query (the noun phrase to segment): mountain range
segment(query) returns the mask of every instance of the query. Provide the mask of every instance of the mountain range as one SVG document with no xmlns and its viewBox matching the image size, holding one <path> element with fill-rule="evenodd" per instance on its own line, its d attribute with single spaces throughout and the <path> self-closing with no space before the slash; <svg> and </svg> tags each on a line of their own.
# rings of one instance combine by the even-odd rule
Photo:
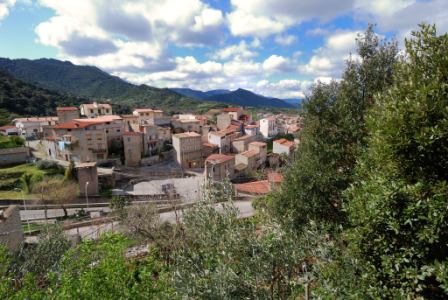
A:
<svg viewBox="0 0 448 300">
<path fill-rule="evenodd" d="M 109 102 L 122 107 L 122 111 L 128 111 L 134 107 L 150 107 L 163 109 L 169 113 L 188 111 L 204 112 L 214 108 L 221 108 L 230 105 L 237 105 L 249 107 L 268 107 L 293 108 L 296 106 L 279 99 L 266 97 L 241 89 L 235 91 L 219 90 L 204 92 L 187 89 L 177 89 L 157 88 L 146 85 L 135 85 L 115 76 L 109 74 L 96 67 L 76 65 L 68 61 L 62 61 L 54 59 L 38 59 L 34 60 L 24 59 L 14 59 L 0 58 L 0 70 L 22 82 L 40 89 L 56 92 L 74 99 L 80 98 Z"/>
<path fill-rule="evenodd" d="M 243 106 L 262 107 L 292 108 L 298 108 L 301 99 L 281 99 L 263 96 L 241 88 L 233 91 L 222 89 L 206 91 L 202 91 L 185 88 L 171 88 L 171 90 L 188 97 L 208 101 L 224 102 L 230 104 Z"/>
</svg>

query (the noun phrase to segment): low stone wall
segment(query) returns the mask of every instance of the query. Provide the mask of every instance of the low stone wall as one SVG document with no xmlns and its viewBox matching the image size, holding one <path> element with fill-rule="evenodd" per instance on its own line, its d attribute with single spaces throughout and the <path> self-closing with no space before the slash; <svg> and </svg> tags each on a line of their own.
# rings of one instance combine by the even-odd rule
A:
<svg viewBox="0 0 448 300">
<path fill-rule="evenodd" d="M 26 147 L 18 147 L 14 148 L 0 149 L 0 166 L 4 166 L 21 163 L 25 163 L 26 162 L 28 157 L 29 157 L 29 149 Z"/>
<path fill-rule="evenodd" d="M 21 244 L 24 238 L 23 235 L 23 231 L 21 223 L 20 212 L 19 208 L 16 206 L 11 206 L 6 209 L 0 212 L 0 245 L 6 246 L 9 250 L 14 251 L 19 250 Z"/>
</svg>

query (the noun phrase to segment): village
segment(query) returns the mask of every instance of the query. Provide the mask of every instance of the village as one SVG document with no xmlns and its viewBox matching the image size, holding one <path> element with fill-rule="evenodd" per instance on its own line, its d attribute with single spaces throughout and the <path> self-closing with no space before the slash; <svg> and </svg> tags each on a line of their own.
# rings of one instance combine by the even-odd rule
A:
<svg viewBox="0 0 448 300">
<path fill-rule="evenodd" d="M 204 115 L 190 114 L 165 115 L 162 110 L 146 108 L 135 108 L 131 114 L 116 115 L 111 104 L 94 102 L 90 104 L 82 104 L 78 107 L 57 107 L 55 116 L 30 117 L 14 119 L 11 125 L 0 127 L 1 136 L 20 137 L 24 140 L 24 146 L 0 149 L 0 166 L 50 161 L 68 169 L 72 163 L 75 168 L 78 197 L 70 203 L 64 203 L 71 215 L 76 215 L 80 210 L 88 212 L 88 219 L 92 221 L 105 216 L 110 210 L 110 198 L 116 196 L 125 197 L 135 203 L 156 203 L 162 210 L 173 205 L 190 205 L 199 200 L 204 185 L 227 180 L 231 183 L 237 199 L 247 201 L 275 190 L 283 180 L 282 169 L 295 160 L 295 150 L 299 142 L 298 135 L 302 125 L 301 118 L 297 115 L 258 113 L 254 115 L 239 107 L 227 107 Z M 43 201 L 28 201 L 23 200 L 4 199 L 3 204 L 18 204 L 22 209 L 16 211 L 21 222 L 34 223 L 51 222 L 62 216 L 62 210 L 57 205 L 49 206 Z M 254 209 L 243 202 L 241 209 L 250 214 Z M 74 232 L 79 233 L 80 227 Z"/>
<path fill-rule="evenodd" d="M 74 107 L 57 107 L 57 117 L 18 118 L 13 121 L 13 125 L 0 127 L 0 132 L 4 135 L 18 135 L 29 141 L 38 141 L 39 148 L 45 155 L 40 158 L 67 162 L 74 161 L 77 167 L 90 166 L 123 166 L 131 170 L 165 161 L 172 161 L 183 171 L 204 169 L 205 178 L 219 181 L 225 178 L 234 179 L 244 177 L 258 170 L 274 170 L 283 164 L 294 159 L 295 147 L 299 142 L 297 138 L 290 140 L 275 137 L 282 135 L 296 136 L 300 129 L 300 120 L 299 116 L 275 115 L 259 115 L 259 121 L 253 121 L 252 116 L 245 114 L 243 108 L 225 108 L 217 115 L 215 125 L 210 120 L 208 115 L 181 114 L 170 117 L 164 115 L 163 111 L 144 108 L 135 109 L 132 115 L 114 115 L 111 104 L 92 103 Z M 15 155 L 10 152 L 6 157 L 0 157 L 0 164 L 9 164 Z M 93 194 L 98 192 L 98 187 L 91 185 L 89 192 Z M 268 140 L 272 145 L 268 152 Z"/>
</svg>

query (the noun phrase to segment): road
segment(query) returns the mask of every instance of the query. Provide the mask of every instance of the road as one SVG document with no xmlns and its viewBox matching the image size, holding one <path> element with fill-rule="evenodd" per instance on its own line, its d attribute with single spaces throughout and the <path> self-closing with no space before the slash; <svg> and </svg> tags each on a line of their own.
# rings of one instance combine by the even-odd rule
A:
<svg viewBox="0 0 448 300">
<path fill-rule="evenodd" d="M 120 224 L 119 222 L 115 222 L 98 225 L 86 226 L 68 230 L 65 232 L 70 236 L 74 236 L 78 234 L 80 235 L 82 239 L 97 239 L 101 233 L 110 232 L 117 232 L 117 231 L 121 232 L 125 230 Z M 234 204 L 239 211 L 238 218 L 244 218 L 252 216 L 256 213 L 252 205 L 252 201 L 235 201 Z M 169 211 L 171 212 L 160 213 L 160 222 L 168 222 L 174 224 L 176 221 L 176 211 Z M 220 203 L 215 205 L 217 210 L 222 210 L 222 206 L 227 204 Z M 182 211 L 178 210 L 177 215 L 181 221 L 182 215 Z"/>
</svg>

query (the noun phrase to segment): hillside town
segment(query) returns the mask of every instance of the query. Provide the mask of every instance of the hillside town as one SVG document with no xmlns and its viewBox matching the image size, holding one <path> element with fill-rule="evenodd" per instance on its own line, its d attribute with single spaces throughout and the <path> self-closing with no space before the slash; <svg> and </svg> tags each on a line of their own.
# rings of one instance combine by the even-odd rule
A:
<svg viewBox="0 0 448 300">
<path fill-rule="evenodd" d="M 299 142 L 297 135 L 301 127 L 301 120 L 299 116 L 256 114 L 257 121 L 253 120 L 253 116 L 245 113 L 244 108 L 236 107 L 223 108 L 215 117 L 216 123 L 211 122 L 213 116 L 207 115 L 183 114 L 167 116 L 160 110 L 145 108 L 136 108 L 130 115 L 115 115 L 111 104 L 94 103 L 83 104 L 79 107 L 56 107 L 57 117 L 48 116 L 14 119 L 12 125 L 0 127 L 1 135 L 17 135 L 29 141 L 38 141 L 37 145 L 43 153 L 40 158 L 68 162 L 72 161 L 78 166 L 88 163 L 99 166 L 110 165 L 135 169 L 163 161 L 173 161 L 183 171 L 204 169 L 205 178 L 220 181 L 227 177 L 231 180 L 244 177 L 257 171 L 276 170 L 281 164 L 294 159 L 295 147 Z M 17 158 L 25 161 L 28 157 L 10 152 L 6 155 L 0 155 L 0 164 L 6 164 Z M 277 137 L 288 136 L 289 140 Z M 271 143 L 269 151 L 267 142 Z"/>
</svg>

